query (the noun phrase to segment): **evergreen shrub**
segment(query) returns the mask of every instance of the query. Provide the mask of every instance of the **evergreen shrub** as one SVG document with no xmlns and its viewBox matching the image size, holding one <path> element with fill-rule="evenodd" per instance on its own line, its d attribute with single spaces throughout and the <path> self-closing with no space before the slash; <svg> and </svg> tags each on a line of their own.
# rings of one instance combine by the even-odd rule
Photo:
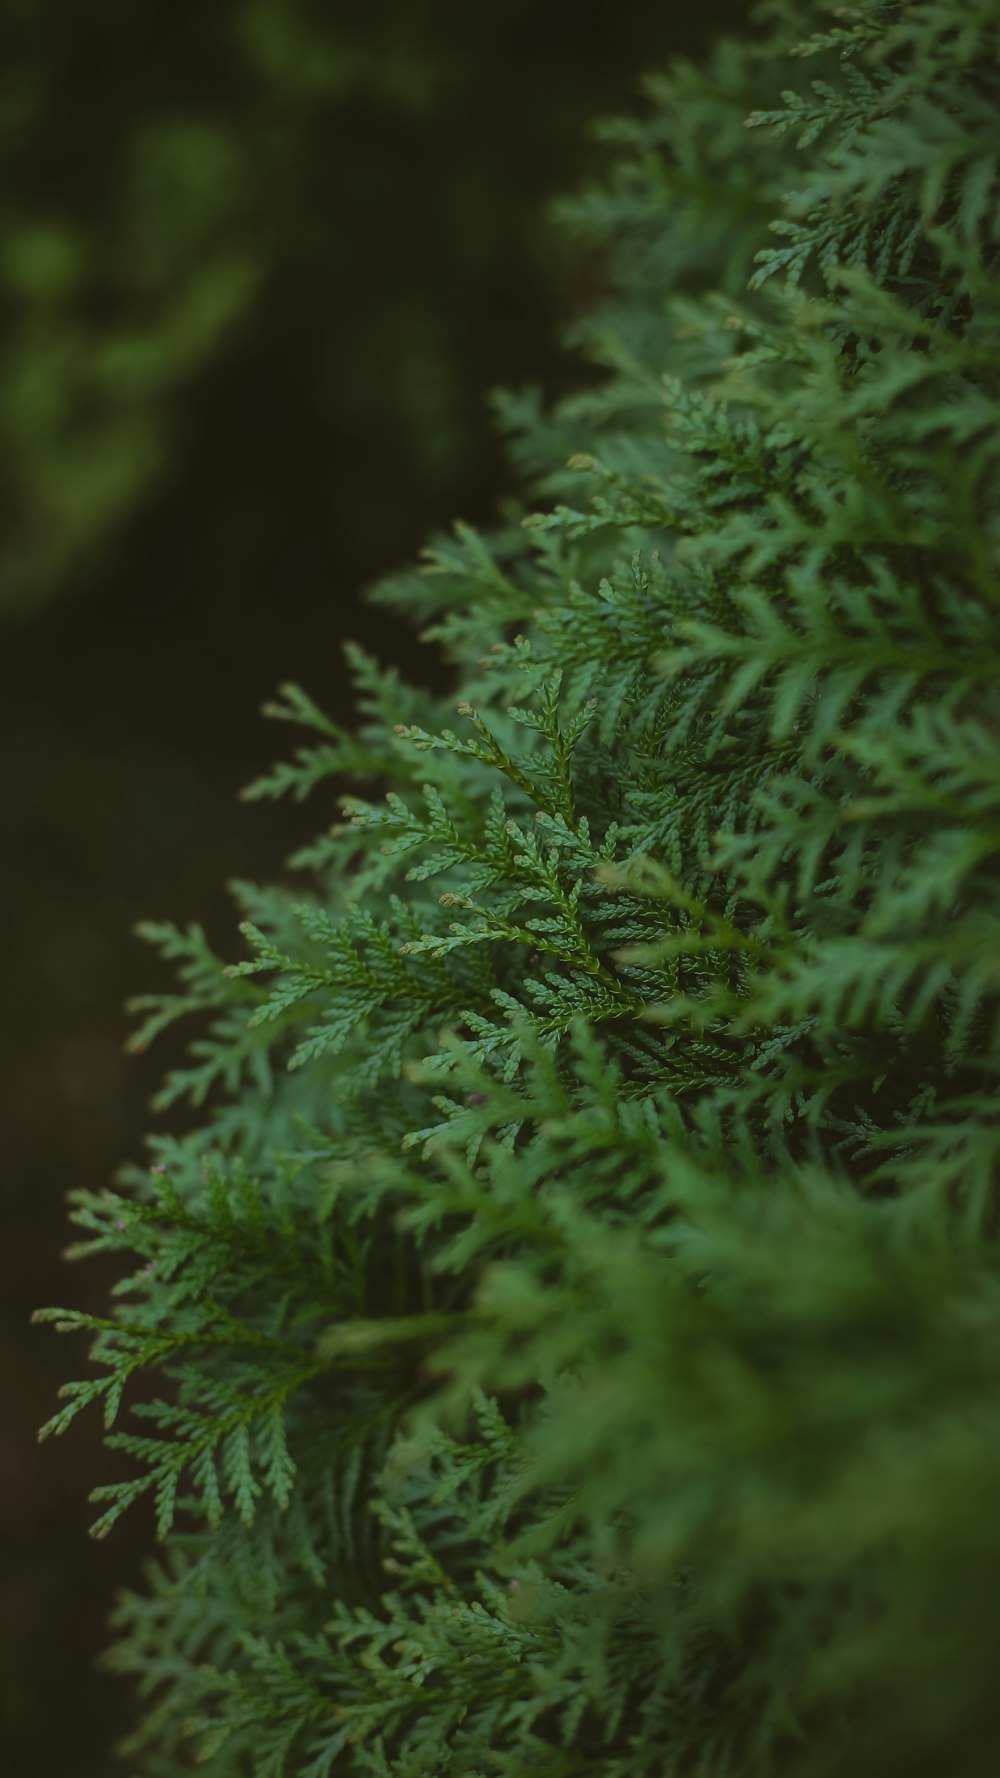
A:
<svg viewBox="0 0 1000 1778">
<path fill-rule="evenodd" d="M 237 885 L 246 957 L 226 969 L 198 930 L 146 929 L 180 974 L 178 992 L 144 998 L 138 1046 L 184 1015 L 199 1031 L 157 1102 L 198 1111 L 114 1192 L 75 1194 L 82 1250 L 130 1256 L 108 1317 L 45 1311 L 93 1335 L 98 1374 L 68 1387 L 51 1431 L 100 1402 L 114 1455 L 95 1533 L 151 1498 L 164 1553 L 118 1609 L 111 1663 L 136 1678 L 145 1709 L 125 1756 L 144 1777 L 423 1778 L 666 1778 L 667 1774 L 986 1778 L 996 1770 L 1000 1644 L 1000 1303 L 996 1195 L 1000 1149 L 1000 9 L 993 0 L 911 3 L 760 7 L 753 38 L 649 81 L 645 113 L 608 131 L 618 151 L 605 186 L 567 207 L 572 224 L 603 245 L 610 291 L 576 340 L 606 374 L 550 415 L 526 392 L 497 399 L 524 491 L 489 536 L 460 525 L 375 597 L 436 640 L 452 667 L 459 712 L 354 652 L 360 717 L 354 727 L 288 686 L 270 713 L 313 737 L 247 795 L 316 797 L 324 831 L 296 857 L 300 888 Z"/>
</svg>

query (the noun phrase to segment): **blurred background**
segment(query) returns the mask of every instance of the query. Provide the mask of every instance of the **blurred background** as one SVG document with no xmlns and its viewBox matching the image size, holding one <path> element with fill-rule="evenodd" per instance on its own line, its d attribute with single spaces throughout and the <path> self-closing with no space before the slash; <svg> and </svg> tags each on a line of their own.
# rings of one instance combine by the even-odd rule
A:
<svg viewBox="0 0 1000 1778">
<path fill-rule="evenodd" d="M 104 1477 L 96 1420 L 38 1451 L 34 1436 L 65 1376 L 82 1374 L 84 1349 L 27 1324 L 33 1306 L 63 1301 L 100 1310 L 109 1279 L 96 1266 L 67 1270 L 64 1192 L 106 1183 L 124 1158 L 138 1158 L 161 1059 L 124 1060 L 125 998 L 152 984 L 154 965 L 131 930 L 141 916 L 200 919 L 224 953 L 234 948 L 224 886 L 233 876 L 269 877 L 316 819 L 307 812 L 238 804 L 236 792 L 288 743 L 257 714 L 279 679 L 295 678 L 337 715 L 347 707 L 339 645 L 350 635 L 425 678 L 435 670 L 414 641 L 365 610 L 362 590 L 456 516 L 487 523 L 507 480 L 485 400 L 491 387 L 535 384 L 553 397 L 581 378 L 557 337 L 599 290 L 602 270 L 551 223 L 551 200 L 601 172 L 605 154 L 585 132 L 595 117 L 630 107 L 640 74 L 700 48 L 746 9 L 725 1 L 617 0 L 613 8 L 540 0 L 6 0 L 0 17 L 0 705 L 3 827 L 3 1217 L 0 1676 L 4 1770 L 37 1778 L 105 1778 L 130 1699 L 94 1668 L 114 1587 L 136 1577 L 151 1532 L 136 1516 L 101 1547 L 88 1541 L 88 1489 Z"/>
</svg>

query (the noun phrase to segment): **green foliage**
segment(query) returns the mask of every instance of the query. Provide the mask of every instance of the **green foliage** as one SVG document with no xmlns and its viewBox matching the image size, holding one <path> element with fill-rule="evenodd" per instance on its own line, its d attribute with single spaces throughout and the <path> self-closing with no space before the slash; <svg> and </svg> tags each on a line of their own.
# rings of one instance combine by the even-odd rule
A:
<svg viewBox="0 0 1000 1778">
<path fill-rule="evenodd" d="M 580 133 L 591 107 L 623 92 L 636 66 L 630 37 L 651 44 L 704 39 L 705 14 L 667 27 L 648 0 L 637 0 L 627 21 L 596 21 L 574 50 L 574 79 L 562 79 L 566 33 L 577 25 L 570 0 L 552 0 L 542 15 L 525 0 L 470 0 L 458 10 L 396 0 L 333 8 L 319 0 L 147 0 L 138 8 L 125 0 L 9 0 L 0 19 L 0 267 L 1 613 L 24 613 L 55 592 L 83 586 L 155 495 L 190 483 L 195 442 L 208 429 L 222 455 L 261 402 L 275 417 L 271 392 L 243 409 L 239 388 L 248 380 L 280 390 L 286 427 L 304 429 L 317 411 L 326 484 L 340 504 L 336 532 L 356 521 L 350 577 L 368 570 L 364 452 L 407 473 L 415 516 L 462 480 L 473 488 L 492 472 L 480 387 L 531 348 L 540 318 L 557 311 L 569 264 L 559 236 L 543 229 L 543 204 L 581 155 Z M 511 69 L 519 80 L 517 139 L 505 127 Z M 309 451 L 305 443 L 284 471 L 291 489 Z M 404 520 L 388 549 L 409 548 L 413 517 Z M 451 327 L 450 309 L 479 316 L 478 325 Z M 225 495 L 225 476 L 213 462 L 214 486 Z M 280 480 L 281 451 L 267 459 Z"/>
<path fill-rule="evenodd" d="M 455 667 L 459 720 L 355 654 L 362 720 L 351 733 L 292 688 L 274 713 L 317 737 L 249 794 L 343 797 L 342 819 L 301 855 L 303 891 L 239 888 L 248 956 L 225 970 L 197 932 L 148 931 L 182 973 L 182 993 L 144 1001 L 143 1043 L 176 1016 L 200 1013 L 203 1033 L 163 1099 L 198 1109 L 185 1134 L 154 1138 L 155 1170 L 75 1203 L 86 1247 L 133 1256 L 114 1314 L 57 1316 L 92 1333 L 99 1376 L 69 1388 L 53 1432 L 93 1401 L 134 1403 L 153 1435 L 112 1434 L 127 1471 L 100 1491 L 99 1534 L 139 1495 L 153 1494 L 165 1555 L 118 1608 L 112 1665 L 136 1676 L 146 1707 L 127 1754 L 149 1778 L 177 1778 L 195 1759 L 210 1778 L 737 1775 L 986 1778 L 996 1764 L 999 1544 L 993 1501 L 998 1468 L 1000 944 L 1000 177 L 992 119 L 1000 102 L 1000 16 L 989 0 L 767 9 L 758 40 L 651 81 L 647 117 L 613 131 L 623 154 L 605 189 L 578 202 L 574 220 L 603 241 L 614 290 L 580 337 L 607 374 L 549 417 L 527 396 L 499 404 L 538 512 L 509 510 L 493 536 L 460 527 L 378 596 L 429 627 Z"/>
</svg>

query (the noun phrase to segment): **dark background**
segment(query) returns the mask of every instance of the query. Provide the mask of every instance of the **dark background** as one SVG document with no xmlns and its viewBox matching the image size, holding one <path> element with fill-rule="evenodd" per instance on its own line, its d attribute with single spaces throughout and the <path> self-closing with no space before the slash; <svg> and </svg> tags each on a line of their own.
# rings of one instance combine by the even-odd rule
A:
<svg viewBox="0 0 1000 1778">
<path fill-rule="evenodd" d="M 552 225 L 547 206 L 606 164 L 584 129 L 597 116 L 631 107 L 639 75 L 699 46 L 744 9 L 710 0 L 695 9 L 646 0 L 585 8 L 559 0 L 326 0 L 6 0 L 0 31 L 0 702 L 3 803 L 3 1224 L 0 1673 L 5 1769 L 46 1778 L 94 1778 L 114 1771 L 111 1748 L 130 1701 L 94 1667 L 114 1586 L 135 1577 L 151 1533 L 138 1514 L 101 1547 L 89 1542 L 87 1490 L 103 1477 L 97 1422 L 84 1420 L 58 1445 L 34 1444 L 61 1380 L 84 1369 L 84 1350 L 27 1323 L 32 1307 L 59 1301 L 101 1309 L 108 1280 L 96 1266 L 66 1270 L 64 1192 L 107 1182 L 122 1159 L 139 1157 L 160 1059 L 124 1062 L 125 999 L 160 978 L 131 929 L 140 916 L 201 919 L 224 953 L 233 950 L 225 881 L 275 875 L 282 858 L 325 814 L 238 804 L 236 791 L 289 742 L 259 719 L 259 705 L 281 679 L 297 679 L 335 715 L 347 710 L 339 644 L 350 635 L 425 676 L 435 664 L 360 601 L 363 586 L 412 557 L 430 532 L 458 516 L 487 522 L 507 479 L 485 401 L 491 387 L 536 383 L 555 396 L 581 375 L 556 344 L 561 326 L 592 301 L 603 271 Z"/>
</svg>

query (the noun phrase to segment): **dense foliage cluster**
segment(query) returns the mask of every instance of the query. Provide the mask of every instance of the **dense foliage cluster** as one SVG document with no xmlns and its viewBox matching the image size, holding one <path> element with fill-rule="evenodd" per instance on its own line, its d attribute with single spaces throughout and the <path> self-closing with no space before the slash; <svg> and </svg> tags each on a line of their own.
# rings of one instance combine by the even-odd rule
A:
<svg viewBox="0 0 1000 1778">
<path fill-rule="evenodd" d="M 578 341 L 607 370 L 601 384 L 549 415 L 516 394 L 497 402 L 527 494 L 486 537 L 462 526 L 376 596 L 435 638 L 455 668 L 458 713 L 355 654 L 360 717 L 352 728 L 288 687 L 271 713 L 314 734 L 249 795 L 316 797 L 326 826 L 297 859 L 301 888 L 237 887 L 248 954 L 226 969 L 198 931 L 148 930 L 180 975 L 179 991 L 144 1000 L 138 1045 L 187 1014 L 200 1029 L 159 1103 L 199 1107 L 188 1134 L 155 1137 L 155 1166 L 111 1193 L 77 1195 L 83 1247 L 133 1256 L 113 1313 L 58 1318 L 93 1330 L 99 1375 L 70 1386 L 53 1430 L 99 1400 L 110 1425 L 128 1400 L 96 1532 L 150 1496 L 166 1551 L 118 1612 L 113 1663 L 136 1678 L 147 1709 L 127 1752 L 133 1772 L 172 1778 L 195 1763 L 211 1778 L 662 1777 L 672 1774 L 987 1778 L 998 1745 L 1000 1268 L 996 1253 L 1000 1048 L 1000 10 L 993 0 L 765 7 L 758 39 L 650 81 L 647 114 L 612 131 L 620 152 L 606 186 L 570 206 L 574 225 L 602 243 L 616 291 Z"/>
</svg>

